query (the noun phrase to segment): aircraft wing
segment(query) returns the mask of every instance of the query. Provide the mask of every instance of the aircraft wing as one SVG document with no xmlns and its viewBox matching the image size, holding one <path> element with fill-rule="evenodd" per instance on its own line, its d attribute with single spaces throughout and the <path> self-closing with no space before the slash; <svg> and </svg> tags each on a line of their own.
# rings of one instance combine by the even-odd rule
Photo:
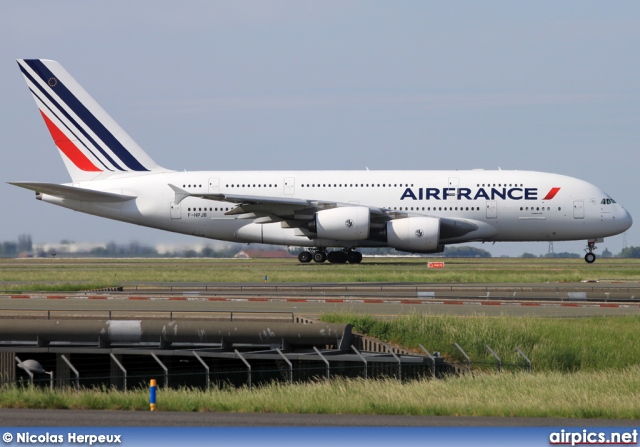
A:
<svg viewBox="0 0 640 447">
<path fill-rule="evenodd" d="M 191 193 L 171 184 L 168 185 L 174 190 L 176 195 L 175 202 L 179 203 L 187 197 L 195 197 L 218 201 L 222 201 L 236 204 L 237 206 L 224 214 L 231 215 L 237 215 L 258 214 L 263 215 L 270 214 L 281 219 L 310 219 L 318 211 L 333 208 L 347 206 L 357 206 L 353 204 L 331 201 L 291 198 L 229 194 L 222 193 L 218 194 L 213 194 Z M 390 212 L 381 208 L 375 207 L 369 207 L 372 215 L 381 216 L 387 216 Z M 250 218 L 249 215 L 244 218 Z"/>
<path fill-rule="evenodd" d="M 291 198 L 229 194 L 206 194 L 190 193 L 174 185 L 169 184 L 176 194 L 176 202 L 178 203 L 187 197 L 197 197 L 212 200 L 233 203 L 238 205 L 224 214 L 233 215 L 243 219 L 251 219 L 256 223 L 282 222 L 288 227 L 304 227 L 310 219 L 314 217 L 315 213 L 322 210 L 340 207 L 359 206 L 366 206 L 340 202 Z M 372 228 L 381 228 L 390 220 L 421 216 L 425 216 L 424 213 L 391 210 L 378 207 L 367 206 L 370 211 Z M 475 223 L 466 219 L 446 218 L 440 218 L 441 233 L 447 238 L 460 237 L 479 228 Z"/>
<path fill-rule="evenodd" d="M 127 195 L 105 192 L 82 188 L 59 184 L 34 182 L 7 182 L 10 184 L 40 193 L 45 194 L 64 199 L 94 202 L 123 202 L 135 199 L 136 196 Z"/>
</svg>

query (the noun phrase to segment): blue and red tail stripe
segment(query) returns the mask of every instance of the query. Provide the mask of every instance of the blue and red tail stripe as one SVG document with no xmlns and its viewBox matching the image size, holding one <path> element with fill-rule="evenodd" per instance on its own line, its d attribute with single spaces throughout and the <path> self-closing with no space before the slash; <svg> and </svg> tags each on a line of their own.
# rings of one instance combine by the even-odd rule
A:
<svg viewBox="0 0 640 447">
<path fill-rule="evenodd" d="M 44 112 L 40 111 L 45 122 L 57 147 L 80 169 L 84 171 L 98 172 L 102 172 L 102 170 L 93 164 L 80 150 L 47 116 Z"/>
<path fill-rule="evenodd" d="M 79 144 L 101 164 L 103 168 L 109 171 L 115 170 L 107 166 L 86 144 L 85 145 L 77 134 L 70 126 L 66 125 L 64 120 L 52 109 L 42 99 L 39 94 L 29 87 L 30 92 L 38 99 L 42 107 L 46 108 L 46 112 L 40 108 L 39 110 L 45 119 L 45 123 L 50 131 L 55 140 L 53 133 L 49 124 L 49 122 L 54 126 L 56 125 L 46 116 L 51 116 L 56 118 L 66 130 L 66 132 L 74 137 L 76 142 Z M 76 149 L 81 152 L 84 157 L 87 158 L 82 151 L 76 145 Z M 56 127 L 60 133 L 64 133 L 57 125 Z M 81 169 L 76 163 L 72 160 L 77 167 Z M 68 116 L 65 111 L 65 117 L 69 117 Z M 119 170 L 123 170 L 120 167 Z"/>
<path fill-rule="evenodd" d="M 20 66 L 21 71 L 56 108 L 68 121 L 82 133 L 83 137 L 87 139 L 114 168 L 121 171 L 148 171 L 123 145 L 84 105 L 64 84 L 56 75 L 49 70 L 43 62 L 37 59 L 25 59 L 24 62 L 40 77 L 41 81 L 48 85 L 75 115 L 104 143 L 126 168 L 121 167 L 101 146 L 61 105 L 58 101 L 43 88 L 41 84 L 35 80 L 27 70 Z M 39 98 L 41 102 L 46 103 L 32 90 L 35 96 Z"/>
</svg>

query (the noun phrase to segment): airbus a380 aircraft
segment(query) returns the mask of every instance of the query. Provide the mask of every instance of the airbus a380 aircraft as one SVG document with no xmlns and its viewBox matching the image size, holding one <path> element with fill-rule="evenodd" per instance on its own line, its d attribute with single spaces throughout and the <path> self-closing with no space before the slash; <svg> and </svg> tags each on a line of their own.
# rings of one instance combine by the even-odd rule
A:
<svg viewBox="0 0 640 447">
<path fill-rule="evenodd" d="M 594 244 L 603 238 L 624 232 L 633 224 L 629 213 L 598 187 L 584 181 L 557 174 L 521 171 L 216 171 L 176 172 L 159 166 L 116 123 L 59 63 L 51 60 L 25 59 L 17 62 L 72 179 L 72 183 L 11 182 L 17 186 L 35 191 L 37 199 L 88 214 L 174 232 L 227 241 L 309 247 L 298 256 L 301 262 L 359 263 L 362 259 L 357 247 L 392 247 L 400 251 L 416 253 L 435 253 L 443 251 L 445 245 L 471 242 L 587 240 L 586 263 L 595 262 Z"/>
</svg>

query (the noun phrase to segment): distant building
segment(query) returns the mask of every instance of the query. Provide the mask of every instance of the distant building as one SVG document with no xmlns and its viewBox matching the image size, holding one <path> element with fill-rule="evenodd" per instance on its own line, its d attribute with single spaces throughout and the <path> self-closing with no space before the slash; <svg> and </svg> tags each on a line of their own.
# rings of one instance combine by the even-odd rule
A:
<svg viewBox="0 0 640 447">
<path fill-rule="evenodd" d="M 88 253 L 92 250 L 97 249 L 106 249 L 107 243 L 95 243 L 87 242 L 83 243 L 69 242 L 62 242 L 57 244 L 53 243 L 45 243 L 36 245 L 35 250 L 41 253 L 43 253 L 77 254 Z"/>
</svg>

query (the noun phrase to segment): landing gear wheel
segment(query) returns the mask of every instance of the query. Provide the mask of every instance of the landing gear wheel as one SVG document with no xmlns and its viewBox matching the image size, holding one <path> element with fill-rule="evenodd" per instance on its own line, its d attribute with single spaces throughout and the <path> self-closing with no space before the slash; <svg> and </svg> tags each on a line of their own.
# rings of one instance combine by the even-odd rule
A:
<svg viewBox="0 0 640 447">
<path fill-rule="evenodd" d="M 327 254 L 323 251 L 315 251 L 317 252 L 313 253 L 313 261 L 317 263 L 324 263 L 327 259 Z"/>
<path fill-rule="evenodd" d="M 587 253 L 584 258 L 586 262 L 590 264 L 595 262 L 596 258 L 596 255 L 592 252 L 596 249 L 595 244 L 596 240 L 588 240 L 587 243 L 587 250 L 586 248 Z"/>
<path fill-rule="evenodd" d="M 298 258 L 299 262 L 304 263 L 309 263 L 312 259 L 312 255 L 311 253 L 307 251 L 302 251 L 298 256 Z"/>
<path fill-rule="evenodd" d="M 327 258 L 330 263 L 341 264 L 343 264 L 347 262 L 347 256 L 345 252 L 341 251 L 332 251 L 328 253 Z"/>
<path fill-rule="evenodd" d="M 347 254 L 347 261 L 351 264 L 357 264 L 361 263 L 362 259 L 362 255 L 360 252 L 354 251 L 349 251 Z"/>
</svg>

